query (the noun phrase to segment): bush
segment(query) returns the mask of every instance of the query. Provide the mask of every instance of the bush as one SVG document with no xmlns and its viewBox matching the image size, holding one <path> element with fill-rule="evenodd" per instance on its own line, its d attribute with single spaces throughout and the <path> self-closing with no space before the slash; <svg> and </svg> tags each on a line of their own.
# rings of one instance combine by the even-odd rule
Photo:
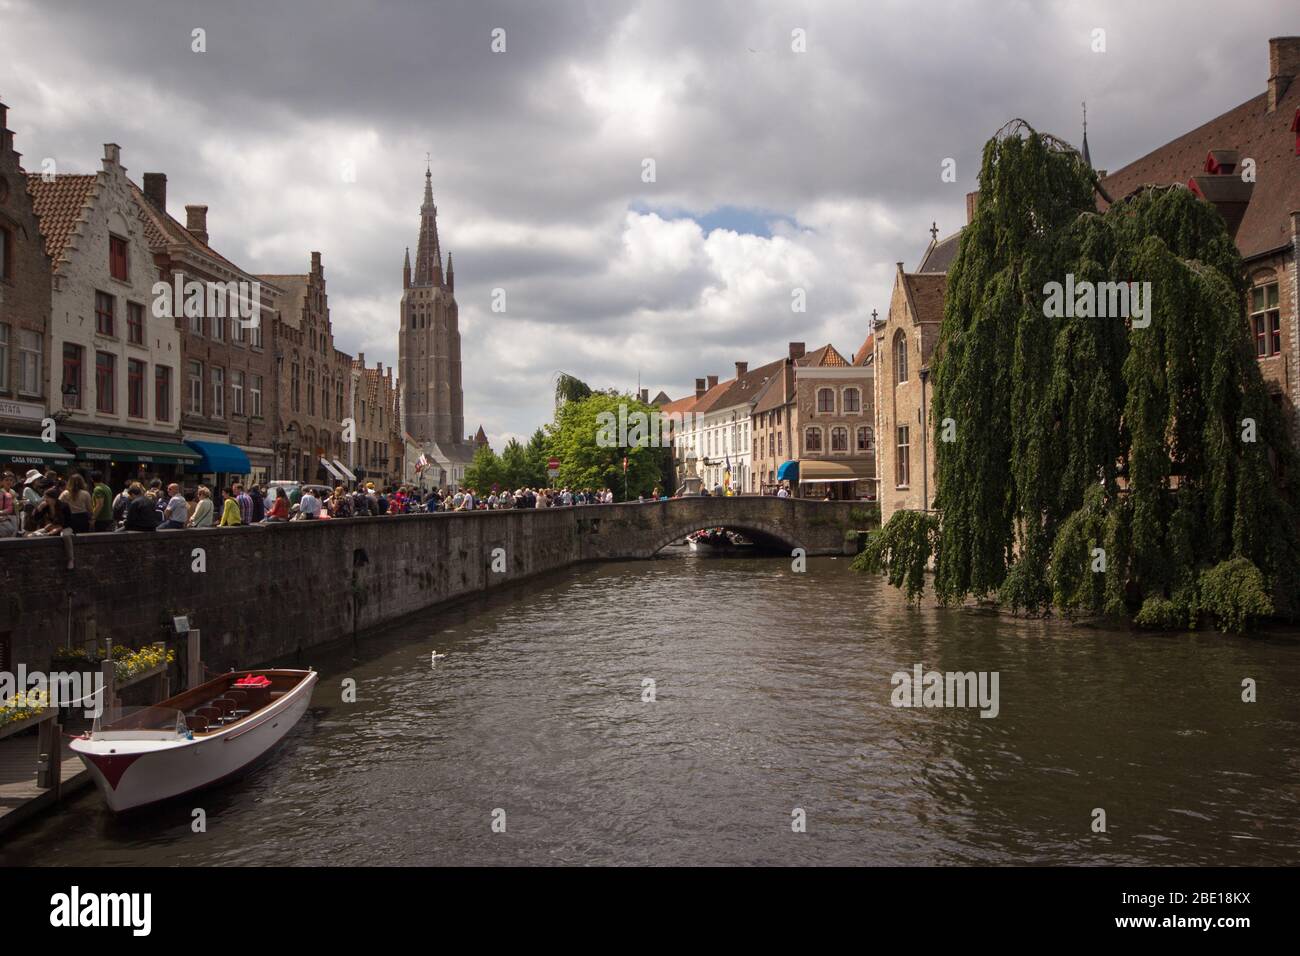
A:
<svg viewBox="0 0 1300 956">
<path fill-rule="evenodd" d="M 1154 630 L 1181 630 L 1188 626 L 1188 609 L 1175 601 L 1161 597 L 1149 597 L 1134 618 L 1134 623 L 1140 628 Z"/>
<path fill-rule="evenodd" d="M 1200 575 L 1199 586 L 1201 609 L 1210 614 L 1219 630 L 1235 633 L 1244 633 L 1252 619 L 1273 614 L 1275 608 L 1266 590 L 1264 575 L 1249 559 L 1239 557 L 1221 563 Z"/>
</svg>

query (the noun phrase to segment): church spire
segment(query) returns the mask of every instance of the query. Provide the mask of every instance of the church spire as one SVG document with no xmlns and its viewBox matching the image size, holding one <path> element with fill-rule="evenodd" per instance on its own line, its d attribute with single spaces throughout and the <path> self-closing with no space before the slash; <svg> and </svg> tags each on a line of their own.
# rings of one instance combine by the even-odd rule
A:
<svg viewBox="0 0 1300 956">
<path fill-rule="evenodd" d="M 436 222 L 437 208 L 433 201 L 431 179 L 431 169 L 426 169 L 426 178 L 423 202 L 421 208 L 421 224 L 416 257 L 414 284 L 418 286 L 442 286 L 442 273 L 441 256 Z"/>
<path fill-rule="evenodd" d="M 452 259 L 452 254 L 449 252 L 447 261 L 446 284 L 449 291 L 454 293 L 454 269 Z"/>
<path fill-rule="evenodd" d="M 1086 101 L 1081 104 L 1083 111 L 1083 128 L 1081 152 L 1082 159 L 1091 170 L 1092 166 L 1087 138 Z"/>
<path fill-rule="evenodd" d="M 408 246 L 405 251 L 405 257 L 403 271 L 403 285 L 404 289 L 410 288 L 411 282 L 411 272 L 410 251 Z"/>
</svg>

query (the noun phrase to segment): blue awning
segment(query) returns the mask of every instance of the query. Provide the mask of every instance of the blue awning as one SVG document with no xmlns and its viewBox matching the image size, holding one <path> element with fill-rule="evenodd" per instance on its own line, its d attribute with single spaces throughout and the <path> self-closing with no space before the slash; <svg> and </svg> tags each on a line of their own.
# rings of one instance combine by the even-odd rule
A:
<svg viewBox="0 0 1300 956">
<path fill-rule="evenodd" d="M 200 461 L 187 466 L 187 471 L 195 473 L 220 473 L 245 475 L 251 473 L 250 461 L 245 451 L 237 446 L 225 443 L 198 441 L 187 441 L 186 444 L 200 454 Z"/>
<path fill-rule="evenodd" d="M 799 476 L 799 463 L 795 460 L 788 460 L 779 466 L 776 476 L 777 480 L 782 480 L 797 481 Z"/>
</svg>

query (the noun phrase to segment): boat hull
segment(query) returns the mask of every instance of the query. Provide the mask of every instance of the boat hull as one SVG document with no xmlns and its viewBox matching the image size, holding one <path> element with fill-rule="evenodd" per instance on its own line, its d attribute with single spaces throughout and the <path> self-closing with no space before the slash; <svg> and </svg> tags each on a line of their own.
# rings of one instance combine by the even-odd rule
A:
<svg viewBox="0 0 1300 956">
<path fill-rule="evenodd" d="M 170 799 L 215 785 L 235 776 L 259 761 L 289 733 L 305 713 L 318 675 L 311 671 L 301 682 L 283 696 L 244 721 L 217 732 L 169 742 L 76 739 L 70 747 L 84 763 L 111 810 L 118 813 Z"/>
</svg>

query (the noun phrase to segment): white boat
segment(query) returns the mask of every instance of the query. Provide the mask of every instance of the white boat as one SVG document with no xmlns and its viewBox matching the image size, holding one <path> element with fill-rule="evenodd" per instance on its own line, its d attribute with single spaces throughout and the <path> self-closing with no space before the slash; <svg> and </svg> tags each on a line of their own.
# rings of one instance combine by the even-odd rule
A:
<svg viewBox="0 0 1300 956">
<path fill-rule="evenodd" d="M 318 677 L 314 670 L 265 669 L 230 672 L 173 697 L 100 726 L 99 720 L 88 734 L 73 740 L 70 748 L 81 758 L 113 812 L 121 812 L 196 791 L 235 776 L 262 758 L 293 728 L 305 712 Z"/>
</svg>

